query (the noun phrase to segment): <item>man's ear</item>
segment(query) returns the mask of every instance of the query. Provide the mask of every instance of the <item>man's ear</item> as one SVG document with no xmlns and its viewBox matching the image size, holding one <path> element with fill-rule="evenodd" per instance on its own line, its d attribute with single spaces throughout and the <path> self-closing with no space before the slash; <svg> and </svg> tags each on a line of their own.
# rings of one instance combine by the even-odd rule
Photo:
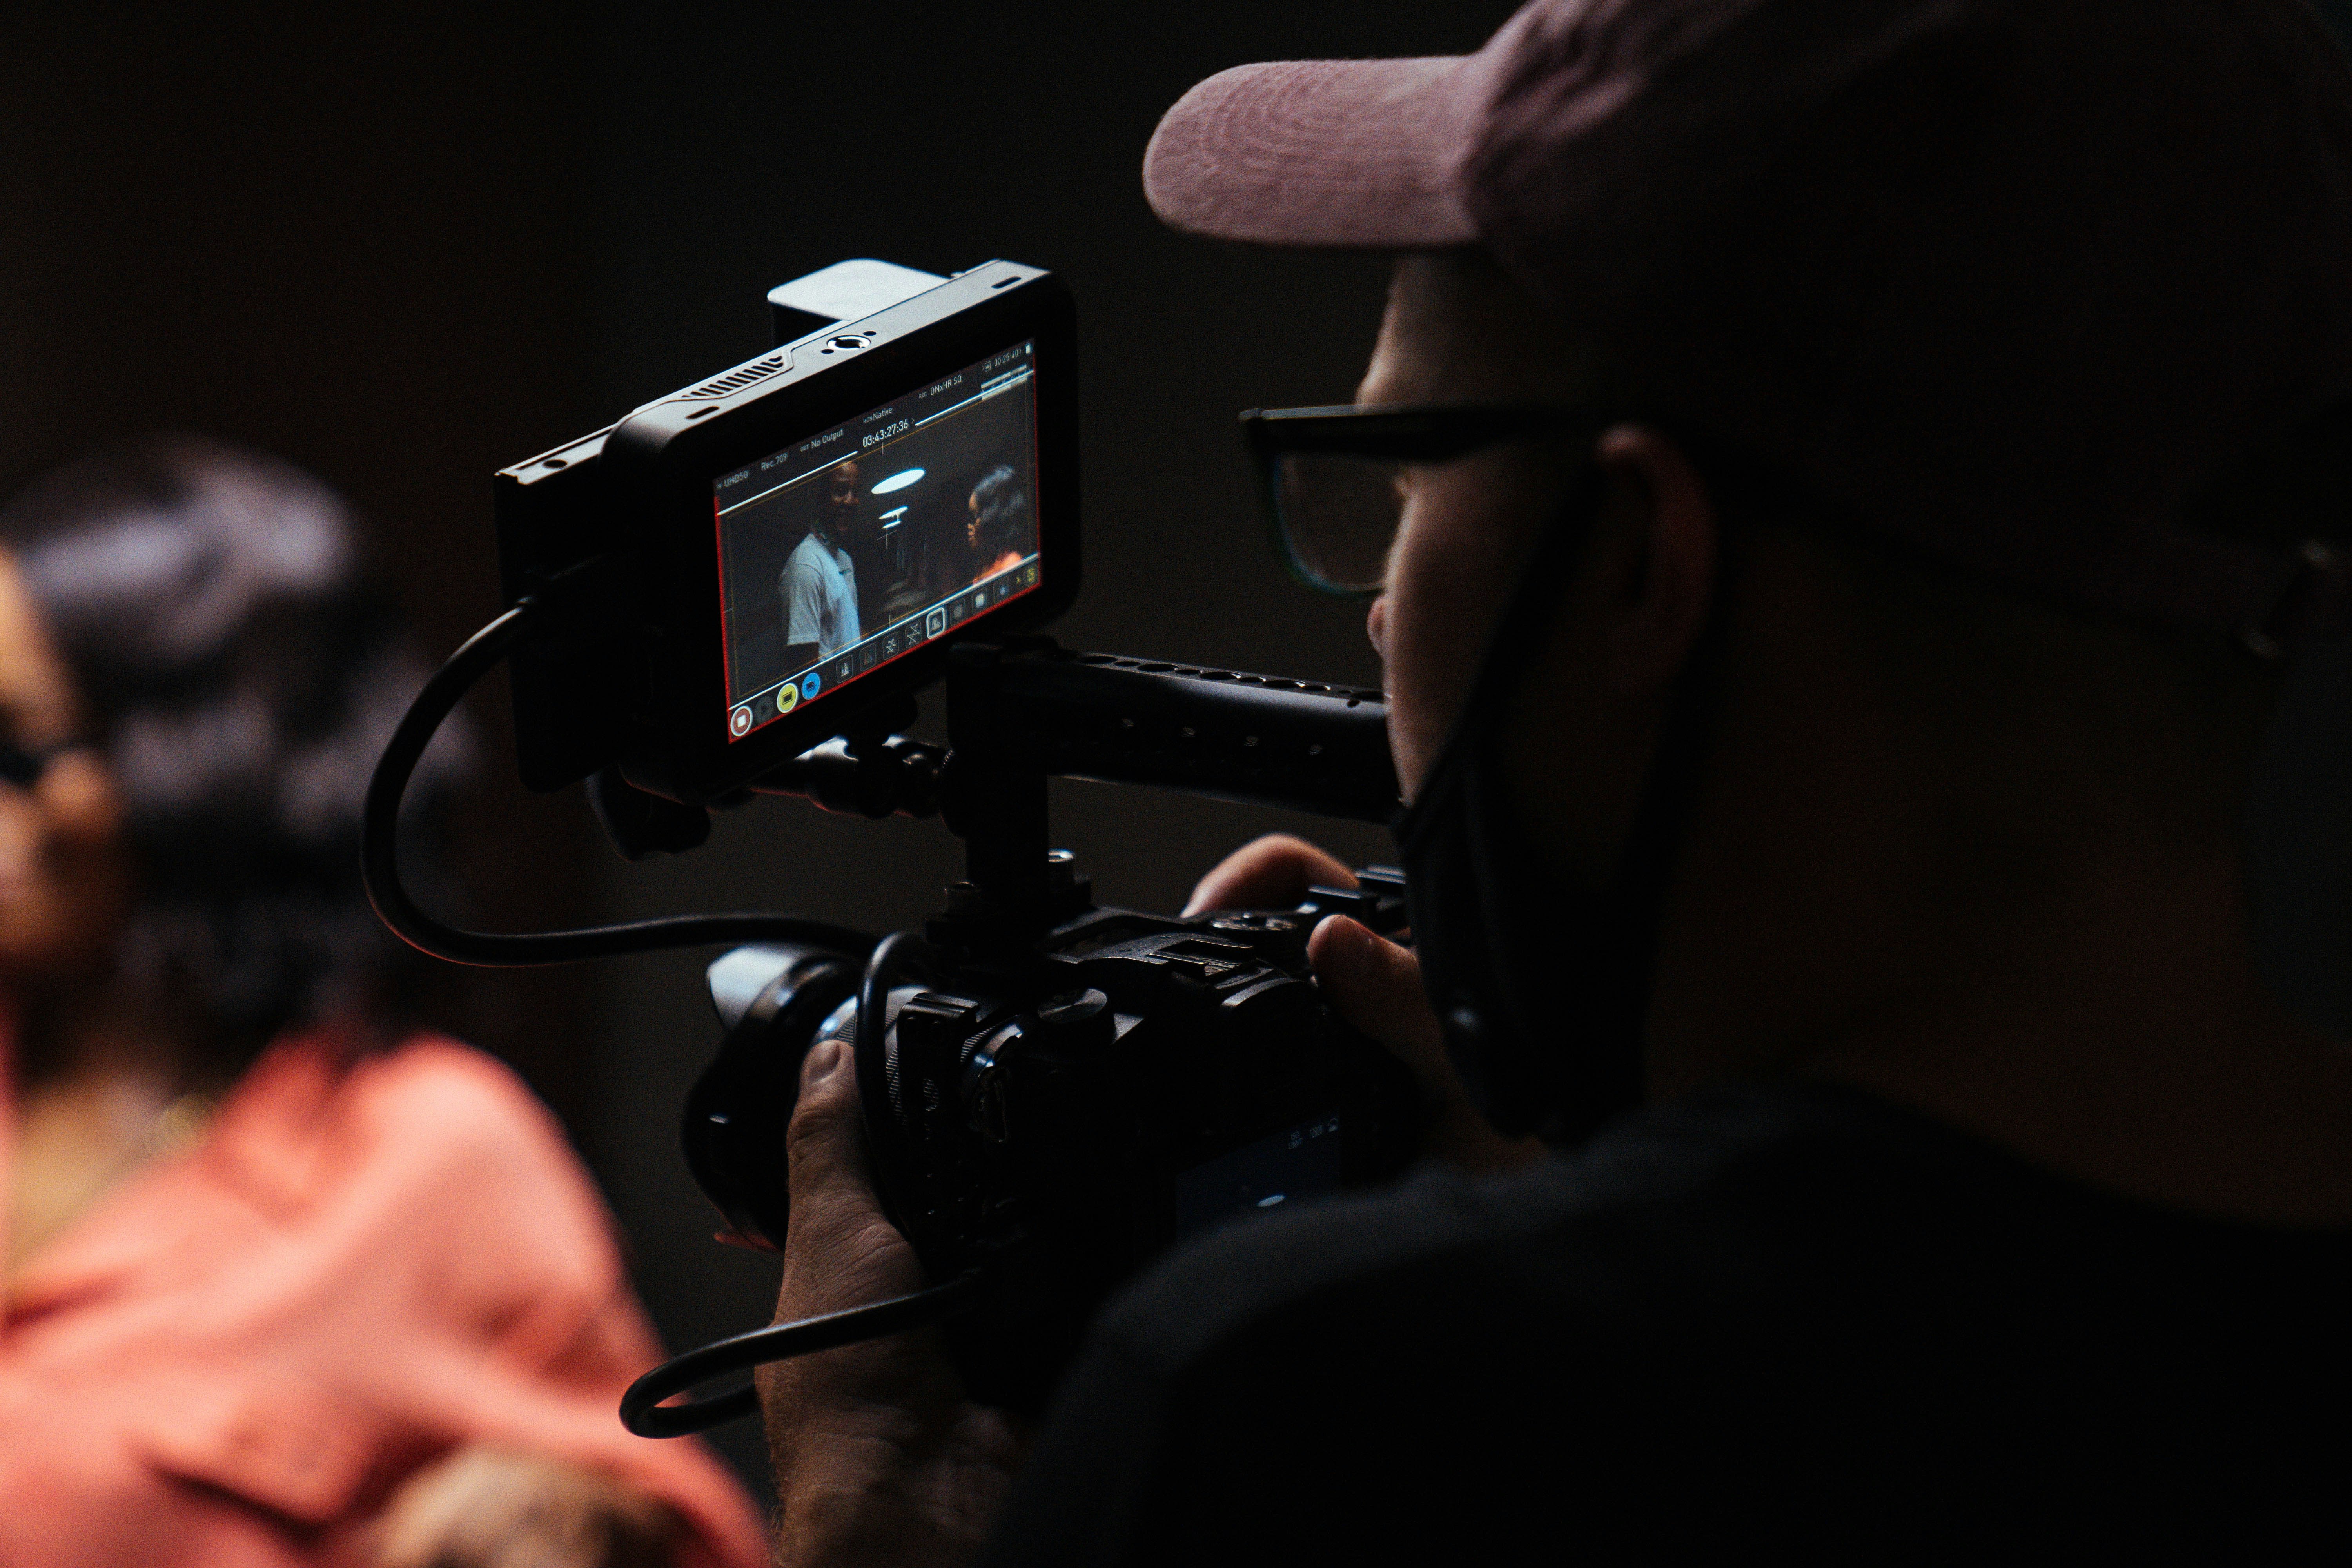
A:
<svg viewBox="0 0 2352 1568">
<path fill-rule="evenodd" d="M 1614 566 L 1604 587 L 1604 677 L 1619 692 L 1653 693 L 1674 681 L 1703 627 L 1715 589 L 1719 521 L 1706 485 L 1676 443 L 1652 427 L 1628 425 L 1611 427 L 1597 439 L 1595 456 L 1608 486 L 1600 524 L 1603 555 Z"/>
</svg>

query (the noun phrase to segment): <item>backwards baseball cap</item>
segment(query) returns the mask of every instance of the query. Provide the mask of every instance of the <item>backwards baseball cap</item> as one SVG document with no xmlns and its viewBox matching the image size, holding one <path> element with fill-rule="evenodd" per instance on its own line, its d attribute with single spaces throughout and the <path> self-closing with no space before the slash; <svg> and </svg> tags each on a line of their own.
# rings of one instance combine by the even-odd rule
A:
<svg viewBox="0 0 2352 1568">
<path fill-rule="evenodd" d="M 1948 561 L 2107 610 L 2230 630 L 2290 632 L 2282 607 L 2334 615 L 2347 575 L 2329 554 L 2198 527 L 2191 505 L 2253 458 L 2352 395 L 2352 77 L 2315 17 L 2295 0 L 1535 0 L 1471 57 L 1247 65 L 1201 82 L 1165 116 L 1146 153 L 1145 191 L 1160 217 L 1182 231 L 1275 245 L 1423 249 L 1476 244 L 1608 357 L 1639 413 L 1678 421 L 1777 466 L 1844 510 Z"/>
</svg>

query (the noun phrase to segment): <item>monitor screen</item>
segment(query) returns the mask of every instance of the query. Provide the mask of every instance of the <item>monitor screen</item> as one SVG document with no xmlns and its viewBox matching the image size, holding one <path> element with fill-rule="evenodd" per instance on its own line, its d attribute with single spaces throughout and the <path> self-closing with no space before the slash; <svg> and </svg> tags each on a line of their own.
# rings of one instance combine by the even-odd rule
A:
<svg viewBox="0 0 2352 1568">
<path fill-rule="evenodd" d="M 730 740 L 739 740 L 1039 585 L 1034 342 L 1024 342 L 719 479 L 714 487 Z"/>
</svg>

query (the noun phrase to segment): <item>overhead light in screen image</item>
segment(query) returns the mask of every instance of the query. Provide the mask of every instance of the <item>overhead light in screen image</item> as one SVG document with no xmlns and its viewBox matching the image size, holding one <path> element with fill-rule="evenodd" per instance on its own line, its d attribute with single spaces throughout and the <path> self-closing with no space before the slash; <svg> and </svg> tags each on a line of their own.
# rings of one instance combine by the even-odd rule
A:
<svg viewBox="0 0 2352 1568">
<path fill-rule="evenodd" d="M 887 495 L 908 488 L 922 479 L 927 472 L 923 468 L 913 468 L 890 475 L 874 485 L 870 492 L 874 496 Z"/>
</svg>

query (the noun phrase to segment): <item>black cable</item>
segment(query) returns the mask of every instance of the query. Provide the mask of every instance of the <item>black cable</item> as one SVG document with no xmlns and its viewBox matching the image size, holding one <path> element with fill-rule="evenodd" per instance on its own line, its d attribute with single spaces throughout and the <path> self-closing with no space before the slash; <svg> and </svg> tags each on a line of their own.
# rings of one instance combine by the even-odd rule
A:
<svg viewBox="0 0 2352 1568">
<path fill-rule="evenodd" d="M 374 910 L 393 932 L 424 953 L 453 963 L 478 966 L 513 967 L 559 963 L 679 947 L 782 941 L 805 943 L 863 955 L 874 945 L 870 936 L 832 924 L 778 915 L 736 914 L 670 917 L 560 931 L 520 933 L 479 932 L 451 927 L 416 907 L 400 882 L 396 853 L 400 809 L 408 782 L 435 733 L 470 689 L 524 637 L 535 618 L 535 601 L 526 598 L 473 635 L 429 679 L 396 728 L 372 777 L 363 809 L 362 855 L 365 887 Z"/>
<path fill-rule="evenodd" d="M 981 1276 L 968 1273 L 937 1287 L 853 1309 L 749 1331 L 688 1352 L 643 1374 L 625 1394 L 620 1405 L 621 1421 L 631 1433 L 643 1437 L 669 1437 L 698 1432 L 749 1414 L 757 1408 L 756 1390 L 749 1386 L 674 1406 L 663 1406 L 660 1401 L 686 1393 L 697 1383 L 756 1366 L 905 1331 L 937 1322 L 975 1302 Z"/>
</svg>

